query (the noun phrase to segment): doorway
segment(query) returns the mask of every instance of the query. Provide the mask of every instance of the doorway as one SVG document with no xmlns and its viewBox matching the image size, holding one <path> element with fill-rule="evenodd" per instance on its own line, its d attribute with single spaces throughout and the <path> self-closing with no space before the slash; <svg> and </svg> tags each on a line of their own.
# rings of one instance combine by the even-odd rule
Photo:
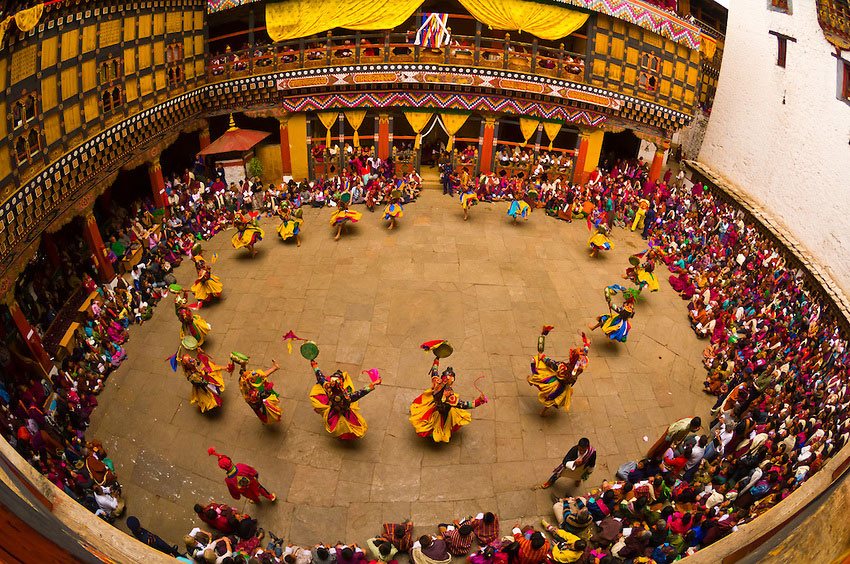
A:
<svg viewBox="0 0 850 564">
<path fill-rule="evenodd" d="M 601 166 L 609 171 L 618 160 L 632 160 L 637 159 L 640 147 L 640 139 L 630 130 L 617 133 L 606 132 L 603 139 L 601 154 L 602 153 Z"/>
</svg>

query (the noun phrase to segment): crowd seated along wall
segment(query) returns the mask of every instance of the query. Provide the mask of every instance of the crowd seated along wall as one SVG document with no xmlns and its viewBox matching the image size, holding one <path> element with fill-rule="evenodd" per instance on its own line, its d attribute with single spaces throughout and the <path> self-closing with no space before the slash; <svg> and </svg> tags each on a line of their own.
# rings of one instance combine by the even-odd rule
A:
<svg viewBox="0 0 850 564">
<path fill-rule="evenodd" d="M 117 167 L 134 157 L 142 139 L 140 125 L 112 132 L 85 152 L 80 147 L 100 134 L 167 100 L 204 84 L 204 39 L 205 17 L 203 0 L 171 0 L 127 3 L 115 1 L 79 4 L 56 3 L 45 6 L 35 25 L 25 33 L 11 23 L 0 48 L 0 88 L 7 92 L 0 106 L 0 200 L 4 203 L 0 232 L 0 270 L 6 270 L 10 254 L 27 244 L 71 203 L 105 177 L 103 169 L 108 164 Z M 59 176 L 44 177 L 45 169 L 65 157 Z M 87 185 L 81 192 L 75 184 L 78 176 L 85 177 Z M 35 180 L 37 185 L 21 193 L 17 191 Z M 147 133 L 157 133 L 156 126 Z"/>
</svg>

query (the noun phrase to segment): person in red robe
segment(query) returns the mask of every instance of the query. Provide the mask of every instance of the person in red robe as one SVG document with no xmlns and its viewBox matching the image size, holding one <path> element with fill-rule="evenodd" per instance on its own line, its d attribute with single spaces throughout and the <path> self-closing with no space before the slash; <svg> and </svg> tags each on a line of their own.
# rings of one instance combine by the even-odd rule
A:
<svg viewBox="0 0 850 564">
<path fill-rule="evenodd" d="M 225 482 L 230 494 L 235 500 L 239 500 L 243 496 L 253 503 L 259 503 L 259 496 L 263 496 L 274 502 L 276 498 L 275 494 L 270 492 L 258 482 L 258 471 L 252 467 L 244 464 L 234 464 L 228 456 L 218 454 L 214 448 L 208 448 L 209 455 L 218 457 L 218 464 L 226 473 Z"/>
</svg>

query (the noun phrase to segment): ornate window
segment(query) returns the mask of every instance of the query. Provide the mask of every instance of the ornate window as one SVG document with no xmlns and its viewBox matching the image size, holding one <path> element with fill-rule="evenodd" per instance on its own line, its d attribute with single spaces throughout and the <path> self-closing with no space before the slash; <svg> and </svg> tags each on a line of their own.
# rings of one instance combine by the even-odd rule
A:
<svg viewBox="0 0 850 564">
<path fill-rule="evenodd" d="M 14 142 L 14 153 L 18 166 L 29 164 L 32 158 L 36 156 L 41 151 L 40 142 L 40 136 L 38 128 L 32 128 L 26 133 L 20 135 Z"/>
<path fill-rule="evenodd" d="M 123 68 L 123 57 L 117 57 L 100 62 L 99 69 L 99 79 L 101 85 L 105 85 L 114 81 L 122 78 L 121 71 Z"/>
<path fill-rule="evenodd" d="M 185 79 L 183 57 L 184 59 L 183 44 L 178 41 L 167 46 L 166 50 L 167 80 L 169 85 L 175 86 L 181 83 Z"/>
<path fill-rule="evenodd" d="M 657 90 L 658 84 L 658 76 L 660 68 L 660 59 L 655 55 L 644 53 L 641 58 L 641 68 L 639 78 L 640 87 L 646 90 L 653 92 Z"/>
<path fill-rule="evenodd" d="M 107 114 L 120 108 L 123 104 L 123 81 L 122 77 L 123 61 L 123 57 L 116 57 L 101 62 L 99 68 L 99 76 L 101 88 L 100 103 L 103 114 Z"/>
<path fill-rule="evenodd" d="M 36 117 L 36 99 L 35 94 L 27 94 L 12 105 L 12 114 L 13 128 L 17 128 L 27 123 Z"/>
<path fill-rule="evenodd" d="M 29 153 L 28 153 L 26 136 L 21 135 L 15 142 L 15 154 L 18 166 L 28 163 L 29 159 Z"/>
</svg>

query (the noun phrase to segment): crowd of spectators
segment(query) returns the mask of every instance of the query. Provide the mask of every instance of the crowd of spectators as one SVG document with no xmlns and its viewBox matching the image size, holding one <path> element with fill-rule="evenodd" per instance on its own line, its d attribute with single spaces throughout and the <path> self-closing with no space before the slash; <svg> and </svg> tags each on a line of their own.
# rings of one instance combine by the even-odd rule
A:
<svg viewBox="0 0 850 564">
<path fill-rule="evenodd" d="M 615 479 L 580 494 L 553 500 L 554 525 L 544 522 L 541 531 L 515 529 L 513 535 L 480 541 L 472 519 L 440 528 L 438 536 L 425 535 L 412 544 L 410 523 L 400 524 L 410 543 L 402 550 L 389 528 L 367 543 L 369 555 L 355 545 L 293 547 L 272 536 L 269 544 L 254 521 L 232 508 L 211 504 L 196 510 L 210 532 L 195 528 L 186 540 L 186 550 L 162 543 L 163 551 L 197 562 L 337 562 L 392 561 L 396 551 L 410 550 L 416 564 L 442 563 L 447 554 L 468 557 L 475 564 L 506 564 L 651 562 L 666 564 L 713 543 L 778 503 L 823 466 L 824 461 L 846 444 L 850 427 L 846 419 L 850 403 L 843 378 L 847 365 L 846 342 L 826 303 L 807 287 L 803 273 L 787 267 L 781 251 L 740 211 L 700 185 L 688 186 L 683 177 L 669 172 L 659 182 L 648 181 L 648 166 L 640 161 L 618 162 L 608 171 L 595 171 L 584 185 L 566 183 L 551 162 L 545 167 L 526 178 L 489 175 L 466 179 L 489 201 L 523 198 L 552 217 L 568 221 L 581 216 L 607 222 L 610 227 L 639 229 L 671 271 L 670 284 L 687 302 L 688 314 L 697 337 L 705 339 L 706 392 L 718 397 L 705 431 L 696 417 L 674 423 L 661 449 L 639 460 L 625 461 Z M 125 235 L 143 251 L 129 282 L 119 276 L 116 285 L 97 287 L 86 273 L 81 282 L 100 294 L 83 328 L 85 336 L 57 371 L 42 381 L 24 375 L 0 387 L 0 414 L 4 435 L 29 461 L 59 487 L 109 520 L 121 512 L 120 488 L 102 445 L 84 438 L 89 416 L 108 373 L 122 362 L 128 325 L 148 319 L 170 272 L 191 250 L 193 243 L 227 227 L 236 208 L 272 213 L 283 199 L 297 205 L 314 205 L 317 190 L 328 205 L 339 192 L 351 192 L 353 202 L 368 203 L 373 190 L 382 194 L 400 184 L 380 160 L 352 154 L 341 176 L 265 188 L 253 181 L 226 186 L 220 170 L 207 185 L 188 170 L 166 183 L 172 216 L 159 227 L 146 225 L 154 210 L 142 204 L 134 217 L 117 217 L 115 242 Z M 135 535 L 150 540 L 156 536 L 127 519 Z M 480 549 L 469 555 L 474 537 L 479 539 Z"/>
</svg>

